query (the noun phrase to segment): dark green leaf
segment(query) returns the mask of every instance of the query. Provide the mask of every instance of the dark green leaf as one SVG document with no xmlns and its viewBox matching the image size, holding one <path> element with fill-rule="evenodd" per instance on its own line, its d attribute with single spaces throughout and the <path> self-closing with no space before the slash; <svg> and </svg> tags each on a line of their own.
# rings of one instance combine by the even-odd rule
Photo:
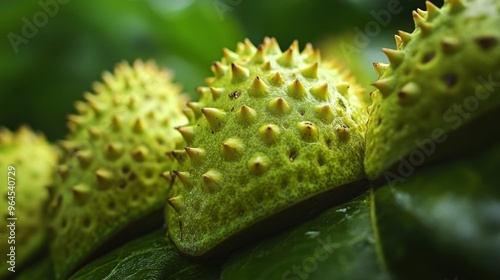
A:
<svg viewBox="0 0 500 280">
<path fill-rule="evenodd" d="M 370 201 L 371 197 L 368 193 L 356 199 L 327 211 L 314 219 L 294 228 L 278 234 L 250 246 L 233 255 L 223 267 L 223 279 L 287 279 L 291 280 L 308 279 L 388 279 L 385 269 L 384 260 L 379 255 L 377 245 L 377 237 L 372 226 L 371 220 Z"/>
<path fill-rule="evenodd" d="M 202 265 L 188 259 L 180 255 L 177 251 L 175 247 L 165 235 L 164 229 L 140 238 L 129 243 L 94 261 L 77 272 L 70 278 L 74 280 L 79 279 L 219 279 L 220 272 L 220 268 L 217 263 L 213 263 Z"/>
<path fill-rule="evenodd" d="M 381 240 L 389 268 L 405 279 L 487 279 L 491 278 L 500 279 L 500 190 L 498 182 L 500 167 L 500 146 L 498 145 L 477 155 L 422 170 L 409 177 L 405 182 L 391 187 L 385 186 L 375 193 Z"/>
</svg>

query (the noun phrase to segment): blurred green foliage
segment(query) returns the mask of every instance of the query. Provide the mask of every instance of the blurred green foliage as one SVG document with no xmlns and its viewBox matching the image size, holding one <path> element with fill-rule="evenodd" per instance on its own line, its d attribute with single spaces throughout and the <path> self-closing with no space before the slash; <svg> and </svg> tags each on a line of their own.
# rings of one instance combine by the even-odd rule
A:
<svg viewBox="0 0 500 280">
<path fill-rule="evenodd" d="M 267 1 L 261 0 L 150 0 L 99 1 L 43 0 L 35 1 L 3 0 L 0 4 L 0 34 L 4 36 L 0 45 L 0 125 L 14 129 L 24 122 L 44 132 L 50 140 L 61 139 L 66 133 L 66 114 L 74 113 L 73 102 L 82 98 L 83 91 L 92 91 L 92 81 L 100 80 L 102 71 L 113 69 L 114 65 L 122 60 L 132 61 L 137 58 L 156 60 L 160 65 L 174 70 L 177 82 L 183 84 L 186 91 L 196 100 L 195 88 L 203 83 L 203 78 L 210 75 L 210 62 L 220 59 L 223 47 L 234 49 L 237 42 L 248 36 L 256 45 L 266 36 L 275 36 L 284 50 L 295 38 L 299 40 L 302 48 L 307 41 L 319 45 L 323 40 L 347 33 L 356 34 L 356 29 L 364 32 L 369 23 L 377 20 L 376 14 L 382 15 L 390 3 L 397 4 L 401 11 L 383 19 L 362 46 L 354 46 L 366 68 L 373 75 L 371 62 L 384 59 L 379 49 L 383 46 L 393 46 L 392 36 L 398 28 L 412 31 L 411 10 L 417 7 L 424 8 L 424 1 L 419 1 L 321 0 L 316 1 L 300 0 Z M 370 75 L 363 83 L 376 78 Z"/>
</svg>

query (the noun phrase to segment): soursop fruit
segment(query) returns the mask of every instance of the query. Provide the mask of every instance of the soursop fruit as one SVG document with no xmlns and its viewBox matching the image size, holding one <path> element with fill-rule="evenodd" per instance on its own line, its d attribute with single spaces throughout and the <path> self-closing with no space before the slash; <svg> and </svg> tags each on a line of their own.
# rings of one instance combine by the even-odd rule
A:
<svg viewBox="0 0 500 280">
<path fill-rule="evenodd" d="M 3 222 L 0 231 L 0 250 L 2 254 L 0 268 L 0 278 L 9 274 L 14 275 L 7 269 L 13 266 L 7 262 L 11 260 L 10 254 L 15 256 L 13 271 L 18 272 L 32 257 L 36 256 L 46 241 L 46 207 L 49 197 L 48 188 L 52 182 L 52 174 L 55 168 L 57 160 L 57 150 L 47 142 L 43 136 L 35 133 L 26 126 L 22 126 L 16 132 L 12 132 L 5 128 L 0 128 L 0 180 L 2 184 L 2 200 L 0 212 Z M 12 253 L 11 246 L 15 247 Z"/>
<path fill-rule="evenodd" d="M 428 161 L 441 158 L 462 150 L 482 146 L 476 140 L 486 140 L 498 132 L 493 115 L 498 113 L 500 102 L 500 95 L 498 89 L 500 78 L 500 7 L 499 1 L 489 0 L 447 0 L 442 8 L 437 7 L 429 1 L 425 2 L 427 11 L 419 10 L 413 12 L 413 17 L 416 27 L 412 34 L 401 31 L 395 36 L 397 49 L 383 49 L 391 64 L 378 63 L 374 64 L 380 76 L 379 80 L 373 84 L 379 89 L 372 93 L 372 104 L 369 108 L 369 122 L 366 137 L 366 148 L 365 167 L 368 178 L 374 180 L 383 176 L 388 180 L 400 180 L 414 169 Z M 388 171 L 397 168 L 401 176 Z"/>
<path fill-rule="evenodd" d="M 330 206 L 358 193 L 364 185 L 358 183 L 364 179 L 363 163 L 365 123 L 367 119 L 365 106 L 358 95 L 362 91 L 348 72 L 343 70 L 333 61 L 321 61 L 319 53 L 309 43 L 301 53 L 296 41 L 283 53 L 276 40 L 267 38 L 257 48 L 249 41 L 238 43 L 236 53 L 224 48 L 222 61 L 212 64 L 213 77 L 207 79 L 208 87 L 199 87 L 200 101 L 188 103 L 185 112 L 191 123 L 177 128 L 188 144 L 184 149 L 173 150 L 169 155 L 179 161 L 181 168 L 173 171 L 183 186 L 177 185 L 172 189 L 166 210 L 167 227 L 170 236 L 181 252 L 194 256 L 210 257 L 221 254 L 284 225 L 298 221 L 303 217 L 314 214 L 326 205 Z"/>
<path fill-rule="evenodd" d="M 163 209 L 167 202 L 167 192 L 172 181 L 169 173 L 163 171 L 176 168 L 177 163 L 164 155 L 168 151 L 185 146 L 182 137 L 173 127 L 187 123 L 187 119 L 182 113 L 182 108 L 187 101 L 180 93 L 180 87 L 172 83 L 171 73 L 166 70 L 160 69 L 152 62 L 136 61 L 133 66 L 123 63 L 116 67 L 114 75 L 107 72 L 103 75 L 104 83 L 98 83 L 94 85 L 95 94 L 85 93 L 86 102 L 76 102 L 77 115 L 70 115 L 68 124 L 70 132 L 66 139 L 59 142 L 65 153 L 60 161 L 58 181 L 48 209 L 51 216 L 50 229 L 52 234 L 51 251 L 57 278 L 64 277 L 86 259 L 92 253 L 127 226 L 135 222 L 142 223 L 133 227 L 137 229 L 148 227 L 145 217 L 150 214 L 159 211 L 160 215 L 158 221 L 161 225 Z"/>
</svg>

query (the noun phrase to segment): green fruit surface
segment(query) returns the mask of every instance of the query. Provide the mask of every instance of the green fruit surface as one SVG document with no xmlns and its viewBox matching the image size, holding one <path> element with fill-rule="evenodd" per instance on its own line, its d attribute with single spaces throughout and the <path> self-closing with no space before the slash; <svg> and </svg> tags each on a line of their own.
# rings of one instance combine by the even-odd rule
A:
<svg viewBox="0 0 500 280">
<path fill-rule="evenodd" d="M 303 52 L 299 52 L 297 41 L 282 53 L 275 39 L 266 38 L 261 46 L 256 47 L 247 41 L 238 44 L 236 53 L 225 49 L 223 60 L 212 65 L 214 77 L 207 79 L 208 87 L 199 88 L 200 102 L 188 104 L 186 112 L 190 119 L 189 125 L 178 128 L 188 145 L 184 150 L 173 150 L 170 155 L 179 160 L 181 168 L 174 171 L 182 186 L 173 188 L 166 211 L 169 234 L 182 253 L 195 256 L 205 256 L 232 249 L 283 224 L 281 220 L 269 223 L 261 229 L 251 231 L 246 237 L 243 232 L 273 216 L 316 196 L 321 196 L 328 191 L 362 180 L 365 176 L 363 170 L 364 136 L 366 117 L 366 110 L 359 96 L 360 89 L 350 75 L 331 61 L 321 62 L 318 51 L 307 45 Z M 301 216 L 314 213 L 315 205 L 299 210 Z M 301 218 L 287 215 L 296 222 Z M 337 199 L 344 196 L 339 192 Z"/>
<path fill-rule="evenodd" d="M 64 277 L 100 246 L 126 226 L 163 207 L 167 202 L 167 192 L 171 183 L 169 174 L 163 174 L 164 170 L 177 167 L 177 163 L 165 156 L 165 152 L 184 145 L 181 135 L 173 128 L 187 122 L 181 111 L 180 88 L 172 83 L 170 72 L 158 68 L 154 63 L 137 61 L 131 66 L 125 63 L 116 66 L 114 75 L 106 72 L 103 76 L 105 83 L 96 83 L 94 87 L 96 94 L 87 93 L 85 97 L 88 102 L 80 102 L 76 104 L 79 115 L 69 116 L 70 135 L 60 143 L 64 151 L 59 168 L 59 176 L 49 209 L 51 217 L 50 228 L 52 233 L 51 252 L 54 263 L 56 278 Z M 140 225 L 136 229 L 148 226 Z"/>
<path fill-rule="evenodd" d="M 12 265 L 6 262 L 10 260 L 11 246 L 14 247 L 15 260 L 14 270 L 19 271 L 41 248 L 46 241 L 46 214 L 45 210 L 49 195 L 48 188 L 52 181 L 52 174 L 57 161 L 57 150 L 47 142 L 44 137 L 36 134 L 26 127 L 21 127 L 18 131 L 12 132 L 4 128 L 0 128 L 0 179 L 2 183 L 0 216 L 2 220 L 0 231 L 0 250 L 2 254 L 0 258 L 0 276 L 13 273 L 7 269 Z M 6 227 L 11 224 L 15 227 Z"/>
<path fill-rule="evenodd" d="M 400 158 L 405 156 L 425 143 L 431 141 L 436 145 L 453 138 L 453 133 L 473 123 L 484 115 L 498 111 L 500 104 L 498 89 L 500 77 L 500 2 L 491 0 L 447 0 L 441 9 L 427 1 L 427 11 L 414 11 L 413 15 L 416 27 L 412 34 L 400 31 L 396 38 L 397 50 L 383 49 L 390 62 L 390 66 L 380 63 L 374 65 L 381 77 L 374 85 L 379 89 L 372 93 L 372 104 L 369 109 L 370 118 L 366 138 L 366 148 L 365 167 L 368 178 L 374 180 L 397 163 Z M 475 140 L 480 139 L 483 131 L 485 136 L 492 134 L 496 126 L 483 125 L 484 120 L 476 122 L 464 138 L 454 140 L 462 143 L 464 148 L 473 146 Z"/>
</svg>

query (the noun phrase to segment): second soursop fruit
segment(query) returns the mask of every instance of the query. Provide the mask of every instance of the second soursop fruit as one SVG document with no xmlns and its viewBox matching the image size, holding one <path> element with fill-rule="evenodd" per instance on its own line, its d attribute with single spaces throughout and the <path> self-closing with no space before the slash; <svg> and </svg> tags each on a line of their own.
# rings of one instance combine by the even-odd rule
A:
<svg viewBox="0 0 500 280">
<path fill-rule="evenodd" d="M 384 172 L 400 162 L 401 157 L 408 156 L 408 164 L 418 166 L 439 150 L 442 155 L 457 150 L 482 146 L 476 141 L 493 138 L 493 132 L 498 133 L 496 118 L 490 116 L 499 110 L 500 102 L 499 86 L 500 76 L 500 4 L 495 0 L 447 0 L 441 9 L 427 1 L 427 11 L 420 10 L 412 12 L 416 27 L 412 34 L 400 31 L 396 38 L 397 50 L 383 49 L 390 62 L 390 66 L 380 63 L 374 65 L 381 77 L 374 85 L 379 89 L 372 94 L 373 104 L 369 107 L 370 117 L 366 139 L 367 140 L 365 164 L 367 176 L 371 179 L 379 178 Z M 390 181 L 399 178 L 388 172 L 385 177 Z M 462 137 L 453 137 L 452 133 L 457 133 L 469 129 L 467 133 L 462 133 Z M 445 144 L 448 152 L 442 152 Z M 461 148 L 454 147 L 458 141 Z"/>
<path fill-rule="evenodd" d="M 186 101 L 179 96 L 180 88 L 172 83 L 170 72 L 160 69 L 152 62 L 144 63 L 138 60 L 132 67 L 125 63 L 116 67 L 114 74 L 104 73 L 104 84 L 99 83 L 94 86 L 96 94 L 87 93 L 85 97 L 88 102 L 80 102 L 75 105 L 80 114 L 69 116 L 70 135 L 60 143 L 65 152 L 59 167 L 60 178 L 56 185 L 56 189 L 49 207 L 51 218 L 51 229 L 54 235 L 51 244 L 51 253 L 54 261 L 56 277 L 60 278 L 65 276 L 101 245 L 127 225 L 142 218 L 148 214 L 164 207 L 166 202 L 170 179 L 169 174 L 163 174 L 167 179 L 161 178 L 163 171 L 177 167 L 176 163 L 165 156 L 165 152 L 185 145 L 181 136 L 173 127 L 188 123 L 181 110 Z"/>
<path fill-rule="evenodd" d="M 12 255 L 10 247 L 14 245 L 14 270 L 17 272 L 39 252 L 46 242 L 46 207 L 49 197 L 48 187 L 52 184 L 52 174 L 55 168 L 57 160 L 57 150 L 49 144 L 43 136 L 36 134 L 27 127 L 21 127 L 16 133 L 0 127 L 0 180 L 2 184 L 2 200 L 0 212 L 2 220 L 5 221 L 0 229 L 0 247 L 3 261 L 0 265 L 0 278 L 7 274 L 13 274 L 7 269 L 12 266 L 8 262 L 12 258 L 7 254 Z"/>
<path fill-rule="evenodd" d="M 184 186 L 173 188 L 166 211 L 169 234 L 182 252 L 196 256 L 207 256 L 229 250 L 282 224 L 282 220 L 270 222 L 275 215 L 294 208 L 298 213 L 285 216 L 296 221 L 301 217 L 318 211 L 319 206 L 307 207 L 297 210 L 297 206 L 316 196 L 328 200 L 327 204 L 332 205 L 347 193 L 355 193 L 355 187 L 340 188 L 365 178 L 362 164 L 366 110 L 358 97 L 360 90 L 348 73 L 341 70 L 332 61 L 320 62 L 319 52 L 308 45 L 300 54 L 297 41 L 283 53 L 275 40 L 266 38 L 257 48 L 248 41 L 239 44 L 236 52 L 225 49 L 222 61 L 213 63 L 212 70 L 215 76 L 207 80 L 208 87 L 199 87 L 200 101 L 189 103 L 185 112 L 190 118 L 190 124 L 178 128 L 188 144 L 184 149 L 171 151 L 171 156 L 180 162 L 181 168 L 173 172 Z M 263 229 L 259 231 L 249 229 L 263 224 Z M 326 195 L 331 190 L 336 191 L 333 197 Z"/>
</svg>

